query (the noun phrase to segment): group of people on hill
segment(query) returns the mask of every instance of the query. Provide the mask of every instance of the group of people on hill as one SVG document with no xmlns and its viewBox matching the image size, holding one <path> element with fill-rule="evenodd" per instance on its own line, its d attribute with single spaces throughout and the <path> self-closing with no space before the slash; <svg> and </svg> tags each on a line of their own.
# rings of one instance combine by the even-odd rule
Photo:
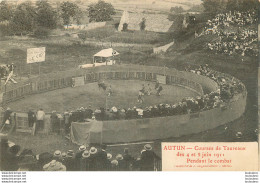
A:
<svg viewBox="0 0 260 183">
<path fill-rule="evenodd" d="M 35 155 L 32 150 L 22 148 L 22 147 L 11 142 L 5 138 L 1 138 L 1 157 L 0 155 L 1 162 L 0 167 L 2 171 L 70 171 L 139 171 L 151 171 L 160 170 L 160 163 L 161 158 L 154 152 L 152 147 L 150 144 L 146 144 L 143 149 L 140 153 L 137 158 L 133 157 L 129 152 L 129 148 L 124 148 L 123 153 L 114 155 L 106 151 L 106 145 L 102 144 L 100 148 L 94 147 L 95 146 L 90 147 L 82 145 L 79 147 L 78 151 L 69 150 L 66 152 L 62 152 L 59 150 L 55 150 L 53 153 L 45 152 Z"/>
<path fill-rule="evenodd" d="M 236 11 L 223 14 L 218 14 L 213 20 L 208 20 L 207 24 L 203 33 L 206 34 L 213 34 L 219 36 L 218 40 L 207 43 L 207 47 L 208 49 L 217 53 L 222 53 L 230 55 L 237 54 L 244 56 L 258 56 L 258 50 L 257 41 L 258 43 L 257 35 L 258 35 L 256 26 L 257 20 L 257 13 L 252 10 L 251 11 L 243 12 Z"/>
</svg>

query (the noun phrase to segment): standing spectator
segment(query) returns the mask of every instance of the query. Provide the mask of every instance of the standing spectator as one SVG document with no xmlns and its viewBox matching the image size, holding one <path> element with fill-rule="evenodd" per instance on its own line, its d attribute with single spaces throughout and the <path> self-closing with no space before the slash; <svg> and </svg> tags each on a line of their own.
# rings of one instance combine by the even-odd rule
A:
<svg viewBox="0 0 260 183">
<path fill-rule="evenodd" d="M 122 155 L 123 154 L 118 154 L 116 157 L 117 162 L 118 160 L 118 170 L 121 171 L 125 171 L 126 169 L 126 163 Z"/>
<path fill-rule="evenodd" d="M 59 134 L 59 130 L 60 128 L 58 116 L 57 117 L 56 111 L 52 111 L 50 118 L 51 126 L 51 131 L 54 133 Z"/>
<path fill-rule="evenodd" d="M 81 162 L 83 152 L 86 150 L 86 146 L 82 145 L 79 147 L 79 151 L 75 154 L 75 158 L 76 168 L 79 169 L 80 169 L 80 160 Z"/>
<path fill-rule="evenodd" d="M 88 171 L 89 170 L 89 166 L 90 158 L 89 160 L 90 154 L 88 150 L 85 150 L 82 155 L 82 158 L 80 162 L 80 171 Z"/>
<path fill-rule="evenodd" d="M 111 155 L 113 154 L 107 153 L 107 169 L 110 170 L 111 168 L 111 161 L 113 156 Z"/>
<path fill-rule="evenodd" d="M 57 160 L 55 161 L 61 161 L 59 162 L 63 161 L 61 159 L 61 154 L 62 154 L 60 150 L 56 150 L 53 155 L 53 159 Z"/>
<path fill-rule="evenodd" d="M 69 134 L 70 130 L 70 116 L 71 116 L 69 112 L 67 111 L 65 112 L 64 113 L 64 117 L 65 129 L 65 133 L 66 135 Z"/>
<path fill-rule="evenodd" d="M 12 112 L 10 108 L 8 106 L 6 110 L 4 113 L 3 122 L 2 123 L 2 127 L 0 128 L 3 128 L 5 124 L 10 125 L 11 123 L 11 116 Z"/>
<path fill-rule="evenodd" d="M 98 166 L 100 171 L 103 171 L 107 169 L 107 157 L 106 146 L 107 145 L 103 144 L 101 146 L 101 152 L 100 150 L 97 154 L 98 162 Z"/>
<path fill-rule="evenodd" d="M 108 96 L 111 96 L 112 92 L 112 89 L 111 84 L 108 88 Z"/>
<path fill-rule="evenodd" d="M 144 150 L 141 154 L 141 171 L 154 171 L 154 162 L 155 160 L 159 160 L 160 159 L 152 150 L 152 146 L 150 144 L 146 144 L 144 147 L 145 152 Z"/>
<path fill-rule="evenodd" d="M 126 170 L 131 170 L 133 161 L 134 161 L 134 159 L 129 153 L 129 152 L 128 148 L 125 148 L 124 151 L 123 158 L 126 164 Z"/>
<path fill-rule="evenodd" d="M 98 158 L 97 157 L 97 149 L 95 147 L 91 147 L 89 151 L 90 153 L 89 161 L 90 159 L 89 166 L 89 170 L 93 171 L 98 170 L 97 163 Z"/>
<path fill-rule="evenodd" d="M 118 169 L 118 161 L 116 160 L 112 160 L 111 163 L 111 170 L 113 171 L 117 171 Z"/>
<path fill-rule="evenodd" d="M 45 111 L 44 113 L 43 109 L 40 108 L 37 112 L 36 115 L 37 122 L 36 129 L 39 130 L 43 130 L 44 129 L 44 125 Z"/>
<path fill-rule="evenodd" d="M 33 127 L 33 125 L 35 122 L 36 118 L 35 113 L 31 110 L 29 110 L 28 115 L 28 121 L 29 127 Z"/>
<path fill-rule="evenodd" d="M 67 155 L 65 159 L 64 160 L 64 164 L 66 167 L 68 172 L 69 171 L 76 171 L 77 169 L 76 170 L 76 165 L 74 157 L 74 153 L 73 150 L 68 150 L 67 153 Z"/>
</svg>

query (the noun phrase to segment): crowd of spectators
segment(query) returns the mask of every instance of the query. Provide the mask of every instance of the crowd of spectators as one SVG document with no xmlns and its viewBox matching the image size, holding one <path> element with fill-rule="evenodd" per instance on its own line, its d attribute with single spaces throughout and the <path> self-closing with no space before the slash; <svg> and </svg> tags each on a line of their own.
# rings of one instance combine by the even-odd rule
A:
<svg viewBox="0 0 260 183">
<path fill-rule="evenodd" d="M 118 154 L 114 155 L 106 151 L 106 145 L 103 145 L 99 148 L 93 146 L 91 147 L 81 145 L 77 151 L 69 150 L 66 152 L 62 152 L 59 150 L 55 150 L 53 153 L 45 152 L 35 155 L 32 150 L 28 149 L 23 149 L 18 145 L 16 145 L 5 138 L 1 138 L 1 162 L 0 167 L 2 171 L 70 171 L 155 171 L 161 169 L 160 164 L 161 158 L 155 154 L 151 145 L 147 143 L 136 158 L 131 155 L 128 148 L 124 148 L 122 154 Z"/>
<path fill-rule="evenodd" d="M 252 11 L 242 12 L 236 11 L 227 13 L 219 14 L 213 19 L 208 21 L 203 33 L 201 34 L 213 34 L 218 36 L 217 40 L 207 43 L 207 47 L 208 49 L 217 53 L 221 53 L 230 55 L 237 54 L 244 56 L 257 56 L 258 54 L 257 37 L 258 35 L 256 26 L 257 22 L 257 15 L 256 11 L 250 10 Z"/>
</svg>

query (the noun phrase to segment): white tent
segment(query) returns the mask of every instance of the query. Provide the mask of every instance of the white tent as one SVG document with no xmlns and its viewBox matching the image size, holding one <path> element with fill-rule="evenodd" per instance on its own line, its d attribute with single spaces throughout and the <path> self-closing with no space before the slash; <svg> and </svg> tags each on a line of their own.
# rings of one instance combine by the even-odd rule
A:
<svg viewBox="0 0 260 183">
<path fill-rule="evenodd" d="M 120 54 L 115 50 L 111 49 L 113 48 L 107 48 L 109 49 L 104 49 L 95 54 L 94 57 L 106 57 L 104 58 L 115 56 Z"/>
<path fill-rule="evenodd" d="M 119 55 L 119 53 L 115 50 L 111 49 L 113 48 L 107 48 L 109 49 L 104 49 L 100 51 L 94 55 L 93 56 L 93 62 L 92 64 L 88 64 L 80 65 L 79 68 L 86 68 L 98 66 L 107 65 L 113 65 L 117 62 L 115 60 L 115 56 Z M 120 61 L 120 58 L 119 59 Z"/>
</svg>

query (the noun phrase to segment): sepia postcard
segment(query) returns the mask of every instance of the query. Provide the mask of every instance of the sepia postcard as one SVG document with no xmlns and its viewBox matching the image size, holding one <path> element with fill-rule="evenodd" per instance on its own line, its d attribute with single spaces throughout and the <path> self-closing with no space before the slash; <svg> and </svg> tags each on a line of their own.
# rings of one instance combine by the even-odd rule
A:
<svg viewBox="0 0 260 183">
<path fill-rule="evenodd" d="M 259 171 L 258 121 L 259 107 L 258 103 L 259 53 L 258 46 L 259 0 L 70 0 L 0 0 L 0 135 L 1 141 L 0 170 L 4 172 L 13 171 L 232 171 Z"/>
</svg>

